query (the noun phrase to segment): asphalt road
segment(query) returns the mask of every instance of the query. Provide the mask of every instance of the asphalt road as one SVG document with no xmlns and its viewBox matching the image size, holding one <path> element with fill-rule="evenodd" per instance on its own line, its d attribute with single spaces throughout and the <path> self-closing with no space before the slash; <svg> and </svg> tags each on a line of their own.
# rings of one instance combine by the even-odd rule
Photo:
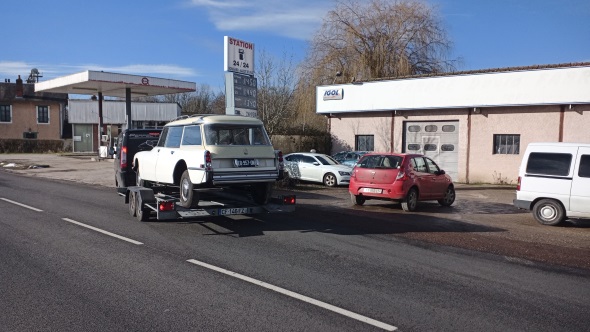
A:
<svg viewBox="0 0 590 332">
<path fill-rule="evenodd" d="M 493 253 L 466 245 L 438 244 L 445 241 L 420 239 L 421 234 L 434 234 L 436 238 L 460 234 L 465 237 L 504 233 L 499 224 L 490 226 L 476 220 L 483 214 L 461 209 L 472 201 L 458 202 L 457 213 L 443 212 L 427 203 L 420 214 L 402 214 L 394 206 L 377 204 L 357 209 L 339 207 L 340 202 L 321 190 L 298 192 L 299 204 L 295 213 L 235 218 L 220 217 L 194 221 L 151 222 L 141 223 L 129 216 L 122 199 L 110 188 L 43 179 L 0 172 L 0 313 L 0 329 L 8 331 L 197 331 L 373 331 L 398 329 L 404 331 L 585 331 L 590 325 L 590 270 L 566 264 L 556 264 Z M 575 246 L 564 244 L 558 248 L 571 251 Z M 534 245 L 532 241 L 520 241 L 522 246 Z M 572 228 L 586 234 L 587 228 Z M 515 241 L 509 237 L 497 237 L 506 241 Z"/>
</svg>

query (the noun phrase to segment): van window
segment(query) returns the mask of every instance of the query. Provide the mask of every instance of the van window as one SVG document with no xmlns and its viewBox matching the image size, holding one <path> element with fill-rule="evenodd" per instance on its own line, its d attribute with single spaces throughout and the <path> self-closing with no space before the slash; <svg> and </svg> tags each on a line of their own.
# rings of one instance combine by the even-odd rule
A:
<svg viewBox="0 0 590 332">
<path fill-rule="evenodd" d="M 581 158 L 580 162 L 578 175 L 579 177 L 583 177 L 590 178 L 590 155 L 582 155 Z"/>
<path fill-rule="evenodd" d="M 527 164 L 526 171 L 528 173 L 559 176 L 567 176 L 569 173 L 572 158 L 572 154 L 560 153 L 539 153 L 535 152 L 530 154 Z"/>
</svg>

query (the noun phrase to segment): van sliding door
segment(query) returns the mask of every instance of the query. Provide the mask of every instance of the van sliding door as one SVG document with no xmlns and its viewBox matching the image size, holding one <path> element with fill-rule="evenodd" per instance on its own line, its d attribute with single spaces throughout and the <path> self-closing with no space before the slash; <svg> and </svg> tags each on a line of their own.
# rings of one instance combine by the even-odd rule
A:
<svg viewBox="0 0 590 332">
<path fill-rule="evenodd" d="M 581 212 L 590 213 L 590 148 L 584 147 L 580 147 L 577 156 L 575 164 L 572 187 L 571 187 L 570 210 L 573 212 Z"/>
</svg>

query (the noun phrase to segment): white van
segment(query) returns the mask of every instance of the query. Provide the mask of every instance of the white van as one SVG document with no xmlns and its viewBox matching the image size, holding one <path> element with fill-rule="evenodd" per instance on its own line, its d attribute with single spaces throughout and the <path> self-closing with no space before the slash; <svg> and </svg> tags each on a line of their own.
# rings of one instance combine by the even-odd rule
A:
<svg viewBox="0 0 590 332">
<path fill-rule="evenodd" d="M 576 143 L 560 143 L 530 143 L 525 152 L 519 171 L 518 184 L 516 194 L 516 199 L 512 202 L 517 208 L 531 210 L 535 219 L 543 225 L 556 225 L 568 218 L 590 218 L 590 144 Z"/>
</svg>

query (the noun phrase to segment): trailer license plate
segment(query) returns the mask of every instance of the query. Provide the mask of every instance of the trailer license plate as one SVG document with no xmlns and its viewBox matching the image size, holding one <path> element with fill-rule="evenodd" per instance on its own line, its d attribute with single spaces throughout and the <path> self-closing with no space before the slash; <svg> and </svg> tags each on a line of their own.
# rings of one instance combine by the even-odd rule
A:
<svg viewBox="0 0 590 332">
<path fill-rule="evenodd" d="M 368 188 L 363 188 L 363 192 L 373 193 L 380 194 L 382 193 L 382 189 Z"/>
<path fill-rule="evenodd" d="M 258 166 L 258 160 L 256 159 L 234 159 L 234 165 L 237 167 L 254 167 Z"/>
<path fill-rule="evenodd" d="M 229 208 L 225 209 L 220 209 L 219 211 L 219 215 L 235 215 L 244 214 L 248 213 L 248 208 Z"/>
</svg>

